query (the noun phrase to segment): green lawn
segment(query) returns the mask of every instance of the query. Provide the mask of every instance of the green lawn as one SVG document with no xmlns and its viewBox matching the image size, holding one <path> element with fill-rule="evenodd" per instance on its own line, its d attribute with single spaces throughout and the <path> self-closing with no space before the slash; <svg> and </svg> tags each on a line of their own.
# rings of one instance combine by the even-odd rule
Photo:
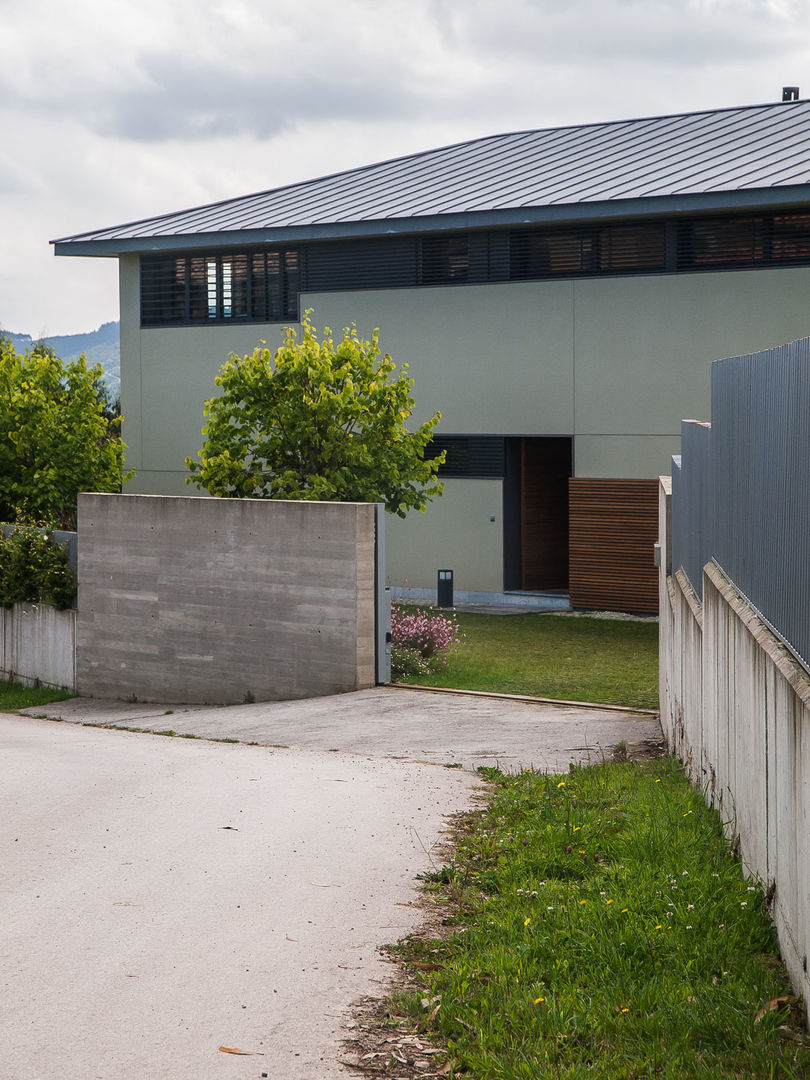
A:
<svg viewBox="0 0 810 1080">
<path fill-rule="evenodd" d="M 34 688 L 22 686 L 21 684 L 7 681 L 0 681 L 0 711 L 10 712 L 55 701 L 60 701 L 74 696 L 72 691 L 62 690 L 49 687 Z"/>
<path fill-rule="evenodd" d="M 496 786 L 489 807 L 469 815 L 459 827 L 451 863 L 426 876 L 448 933 L 408 939 L 393 950 L 410 963 L 419 989 L 394 1000 L 392 1021 L 446 1049 L 446 1056 L 433 1058 L 442 1074 L 479 1080 L 743 1080 L 802 1080 L 810 1075 L 810 1044 L 778 954 L 776 935 L 759 882 L 744 878 L 716 815 L 691 788 L 675 760 L 573 768 L 561 777 L 527 771 L 515 776 L 480 769 Z"/>
<path fill-rule="evenodd" d="M 431 686 L 517 694 L 657 709 L 658 705 L 658 623 L 530 613 L 510 616 L 457 614 L 458 624 L 466 636 L 444 667 L 440 665 L 436 674 L 403 680 Z"/>
</svg>

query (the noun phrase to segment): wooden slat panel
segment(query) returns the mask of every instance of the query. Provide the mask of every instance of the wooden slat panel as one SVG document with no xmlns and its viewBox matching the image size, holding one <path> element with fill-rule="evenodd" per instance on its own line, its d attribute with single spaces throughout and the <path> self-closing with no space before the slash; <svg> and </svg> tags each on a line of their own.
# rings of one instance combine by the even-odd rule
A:
<svg viewBox="0 0 810 1080">
<path fill-rule="evenodd" d="M 653 563 L 653 547 L 657 539 L 658 481 L 654 479 L 598 479 L 572 478 L 569 482 L 570 516 L 570 579 L 569 586 L 571 607 L 656 614 L 658 610 L 658 575 Z"/>
</svg>

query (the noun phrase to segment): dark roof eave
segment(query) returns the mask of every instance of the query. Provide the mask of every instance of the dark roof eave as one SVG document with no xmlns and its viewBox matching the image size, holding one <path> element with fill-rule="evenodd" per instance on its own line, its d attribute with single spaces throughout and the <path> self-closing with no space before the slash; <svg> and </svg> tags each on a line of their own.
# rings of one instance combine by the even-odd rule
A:
<svg viewBox="0 0 810 1080">
<path fill-rule="evenodd" d="M 275 244 L 420 234 L 456 230 L 576 222 L 619 218 L 624 219 L 712 211 L 742 211 L 810 203 L 810 184 L 783 187 L 636 198 L 632 199 L 523 208 L 513 208 L 391 219 L 320 223 L 306 225 L 197 233 L 90 239 L 85 235 L 51 241 L 56 255 L 111 257 L 131 253 L 230 248 L 236 245 Z"/>
</svg>

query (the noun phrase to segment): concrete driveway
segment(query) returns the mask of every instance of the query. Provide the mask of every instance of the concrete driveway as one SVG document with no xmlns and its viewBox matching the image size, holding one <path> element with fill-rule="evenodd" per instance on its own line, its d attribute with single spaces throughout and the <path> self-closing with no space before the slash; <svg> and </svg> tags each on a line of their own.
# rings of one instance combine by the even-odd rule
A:
<svg viewBox="0 0 810 1080">
<path fill-rule="evenodd" d="M 250 743 L 342 752 L 444 764 L 458 763 L 473 771 L 477 766 L 500 764 L 504 769 L 530 767 L 556 772 L 567 770 L 570 762 L 600 761 L 618 743 L 661 739 L 660 725 L 655 714 L 602 708 L 546 704 L 501 696 L 415 690 L 387 686 L 346 694 L 313 699 L 221 707 L 138 704 L 78 698 L 26 711 L 81 723 L 109 724 L 160 731 L 168 729 L 205 738 L 231 738 Z"/>
<path fill-rule="evenodd" d="M 317 701 L 216 709 L 153 707 L 74 701 L 46 708 L 76 722 L 60 724 L 25 716 L 0 716 L 2 859 L 0 895 L 0 1075 L 5 1080 L 117 1080 L 128 1075 L 143 1080 L 274 1077 L 295 1080 L 344 1076 L 340 1043 L 352 1000 L 385 991 L 391 968 L 378 957 L 377 946 L 399 938 L 420 924 L 414 875 L 429 867 L 449 815 L 470 806 L 476 783 L 474 764 L 559 766 L 608 749 L 609 741 L 655 739 L 661 734 L 653 718 L 592 711 L 556 714 L 551 707 L 385 689 Z M 82 726 L 89 722 L 175 730 L 218 739 L 242 739 L 264 745 L 169 738 Z M 227 1054 L 220 1047 L 249 1051 L 244 1055 Z M 465 769 L 436 767 L 459 761 Z"/>
</svg>

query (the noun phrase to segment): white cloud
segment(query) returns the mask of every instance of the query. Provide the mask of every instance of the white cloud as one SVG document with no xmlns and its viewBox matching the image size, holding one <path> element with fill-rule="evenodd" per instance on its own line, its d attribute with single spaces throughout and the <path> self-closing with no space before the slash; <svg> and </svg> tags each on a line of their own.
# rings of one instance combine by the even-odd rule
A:
<svg viewBox="0 0 810 1080">
<path fill-rule="evenodd" d="M 0 0 L 4 61 L 0 69 L 0 128 L 6 153 L 0 168 L 0 324 L 15 330 L 62 332 L 85 329 L 117 315 L 115 260 L 53 259 L 48 239 L 274 186 L 491 132 L 778 100 L 782 84 L 801 85 L 810 59 L 810 5 L 798 0 L 545 0 L 301 0 L 295 6 L 275 0 L 103 0 Z"/>
</svg>

